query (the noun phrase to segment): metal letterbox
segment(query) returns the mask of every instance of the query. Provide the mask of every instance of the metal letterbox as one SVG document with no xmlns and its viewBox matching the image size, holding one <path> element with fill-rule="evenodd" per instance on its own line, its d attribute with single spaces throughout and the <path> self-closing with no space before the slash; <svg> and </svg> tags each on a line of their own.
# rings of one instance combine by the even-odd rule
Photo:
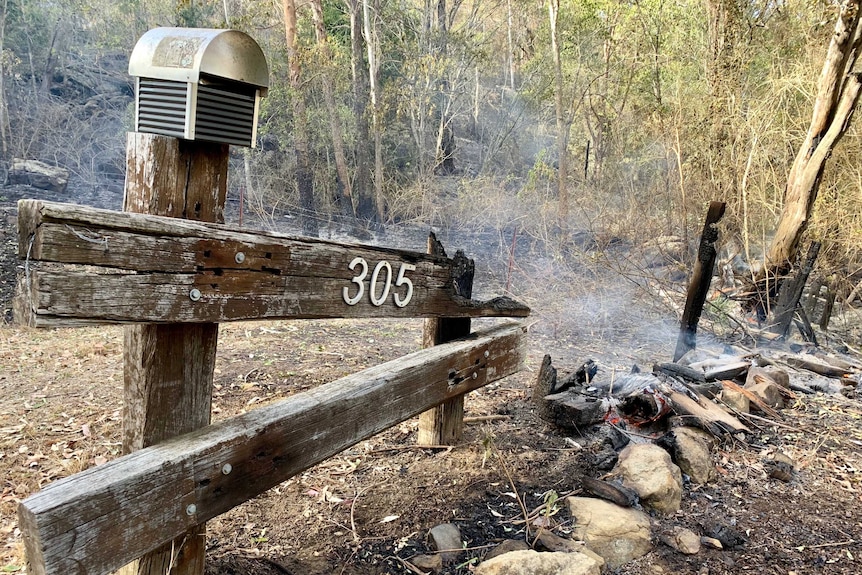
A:
<svg viewBox="0 0 862 575">
<path fill-rule="evenodd" d="M 130 58 L 129 73 L 135 77 L 136 89 L 135 131 L 160 134 L 191 140 L 202 140 L 251 147 L 255 145 L 260 98 L 266 95 L 269 79 L 267 62 L 258 44 L 245 33 L 233 30 L 179 28 L 156 28 L 145 33 L 137 43 Z"/>
</svg>

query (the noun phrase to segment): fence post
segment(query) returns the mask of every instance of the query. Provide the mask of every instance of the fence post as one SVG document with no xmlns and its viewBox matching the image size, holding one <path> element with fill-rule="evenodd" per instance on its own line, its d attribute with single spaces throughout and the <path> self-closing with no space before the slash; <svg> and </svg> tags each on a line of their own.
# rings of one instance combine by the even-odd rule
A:
<svg viewBox="0 0 862 575">
<path fill-rule="evenodd" d="M 453 445 L 460 440 L 463 430 L 464 395 L 459 395 L 419 415 L 418 445 Z M 425 348 L 451 341 L 470 334 L 471 322 L 469 318 L 437 318 L 424 320 L 423 347 Z M 467 298 L 471 298 L 475 263 L 466 257 L 463 252 L 459 251 L 455 254 L 452 278 L 457 295 Z M 445 250 L 432 231 L 428 239 L 428 254 L 445 256 Z"/>
<path fill-rule="evenodd" d="M 124 336 L 124 414 L 123 451 L 128 453 L 210 424 L 213 374 L 217 345 L 218 323 L 199 324 L 149 324 L 126 326 Z M 126 211 L 222 223 L 227 187 L 228 145 L 183 140 L 150 134 L 130 133 L 127 139 L 127 170 L 124 206 Z M 201 525 L 183 536 L 127 566 L 119 572 L 123 575 L 202 575 L 204 571 L 205 526 Z"/>
</svg>

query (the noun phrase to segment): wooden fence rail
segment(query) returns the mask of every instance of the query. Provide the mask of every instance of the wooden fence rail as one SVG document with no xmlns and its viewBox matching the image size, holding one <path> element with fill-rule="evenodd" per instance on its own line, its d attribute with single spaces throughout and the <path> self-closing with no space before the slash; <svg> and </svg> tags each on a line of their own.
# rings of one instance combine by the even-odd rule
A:
<svg viewBox="0 0 862 575">
<path fill-rule="evenodd" d="M 520 324 L 508 323 L 457 341 L 428 348 L 219 423 L 173 438 L 56 482 L 27 498 L 19 507 L 19 523 L 24 539 L 32 575 L 105 574 L 115 569 L 358 442 L 434 406 L 518 371 L 525 358 L 525 328 Z"/>
</svg>

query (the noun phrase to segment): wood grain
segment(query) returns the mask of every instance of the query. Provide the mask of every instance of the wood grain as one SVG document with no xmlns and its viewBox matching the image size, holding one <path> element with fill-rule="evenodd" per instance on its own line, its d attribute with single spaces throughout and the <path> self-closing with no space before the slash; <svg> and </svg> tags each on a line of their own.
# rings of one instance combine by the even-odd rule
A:
<svg viewBox="0 0 862 575">
<path fill-rule="evenodd" d="M 430 409 L 420 415 L 417 441 L 419 445 L 456 445 L 463 433 L 464 395 L 459 395 Z M 470 318 L 431 318 L 425 320 L 423 330 L 423 347 L 430 347 L 451 341 L 469 335 L 471 328 Z M 468 299 L 472 296 L 472 289 L 475 267 L 474 261 L 466 257 L 464 253 L 459 251 L 453 261 L 453 285 L 458 296 Z M 430 255 L 445 256 L 445 250 L 432 231 L 428 239 L 427 250 Z"/>
<path fill-rule="evenodd" d="M 217 346 L 218 323 L 180 324 L 128 324 L 124 330 L 124 379 L 123 446 L 125 454 L 209 425 L 211 419 L 212 386 Z M 132 133 L 127 136 L 127 174 L 125 189 L 124 210 L 183 219 L 222 222 L 226 193 L 228 162 L 228 145 L 186 141 L 150 134 Z M 177 538 L 126 566 L 119 575 L 203 575 L 205 559 L 205 525 L 197 525 Z M 134 516 L 128 516 L 125 523 L 139 520 Z M 81 243 L 88 236 L 80 234 L 76 237 Z"/>
<path fill-rule="evenodd" d="M 298 238 L 266 232 L 239 232 L 222 225 L 30 200 L 19 201 L 19 255 L 27 261 L 15 308 L 16 321 L 39 327 L 86 325 L 91 323 L 178 322 L 189 323 L 288 318 L 428 317 L 526 317 L 530 308 L 505 297 L 484 302 L 462 297 L 454 291 L 454 259 L 403 250 Z M 393 271 L 392 289 L 382 305 L 376 306 L 369 299 L 373 268 L 381 261 L 388 261 Z M 351 280 L 359 273 L 348 266 L 356 257 L 364 258 L 370 268 L 363 282 L 364 297 L 353 306 L 344 302 L 344 287 L 352 297 L 359 286 Z M 397 307 L 393 296 L 407 297 L 407 285 L 394 286 L 401 264 L 416 265 L 416 270 L 404 272 L 413 285 L 412 299 L 405 307 Z M 383 293 L 384 272 L 375 287 L 378 296 Z M 193 288 L 201 293 L 197 302 L 189 296 Z"/>
<path fill-rule="evenodd" d="M 194 432 L 155 445 L 51 484 L 24 501 L 19 508 L 19 520 L 33 575 L 104 574 L 337 453 L 435 405 L 518 371 L 525 357 L 525 326 L 510 323 L 474 334 L 471 338 L 428 348 Z"/>
</svg>

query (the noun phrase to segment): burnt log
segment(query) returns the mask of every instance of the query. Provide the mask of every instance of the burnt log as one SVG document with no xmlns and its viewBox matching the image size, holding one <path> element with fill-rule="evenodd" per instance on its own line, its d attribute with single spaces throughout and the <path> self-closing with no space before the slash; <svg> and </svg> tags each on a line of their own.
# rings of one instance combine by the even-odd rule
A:
<svg viewBox="0 0 862 575">
<path fill-rule="evenodd" d="M 701 236 L 698 253 L 687 294 L 686 302 L 680 325 L 680 330 L 673 360 L 677 361 L 688 351 L 696 347 L 696 335 L 697 327 L 710 286 L 717 254 L 716 245 L 718 238 L 718 230 L 717 225 L 725 213 L 725 203 L 712 201 L 709 207 Z"/>
<path fill-rule="evenodd" d="M 790 280 L 784 282 L 779 292 L 778 302 L 774 311 L 774 323 L 770 330 L 781 337 L 785 337 L 790 324 L 799 309 L 799 303 L 809 276 L 813 268 L 821 246 L 820 242 L 812 242 L 802 267 L 796 276 Z"/>
</svg>

